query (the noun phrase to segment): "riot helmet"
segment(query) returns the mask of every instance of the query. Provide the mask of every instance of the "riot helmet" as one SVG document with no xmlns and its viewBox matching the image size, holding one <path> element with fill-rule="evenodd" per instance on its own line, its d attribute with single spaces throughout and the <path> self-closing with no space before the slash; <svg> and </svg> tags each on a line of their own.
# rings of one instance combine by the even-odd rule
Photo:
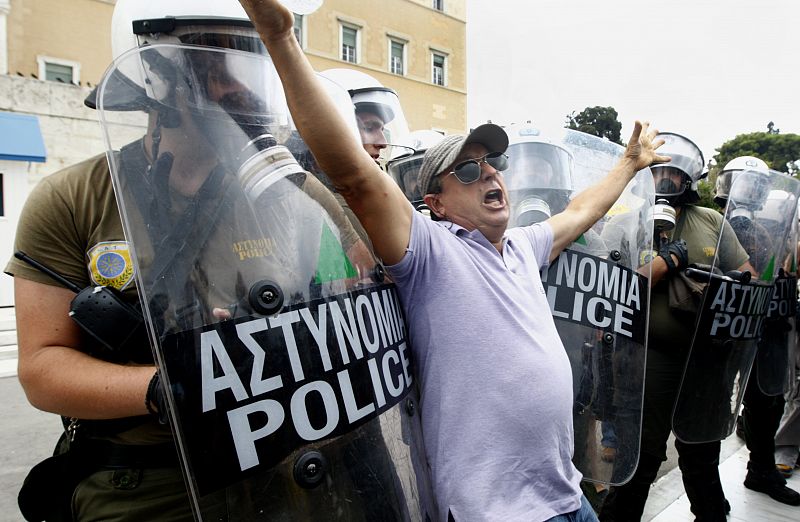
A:
<svg viewBox="0 0 800 522">
<path fill-rule="evenodd" d="M 776 237 L 781 232 L 780 227 L 784 222 L 787 215 L 791 215 L 796 216 L 798 211 L 797 200 L 790 191 L 779 189 L 771 189 L 768 193 L 759 214 L 760 220 L 762 225 L 767 228 L 771 235 Z"/>
<path fill-rule="evenodd" d="M 409 149 L 399 146 L 408 140 L 409 131 L 407 122 L 398 97 L 395 91 L 382 85 L 378 80 L 360 71 L 343 68 L 325 70 L 320 74 L 348 91 L 351 97 L 363 146 L 376 162 L 384 166 L 389 160 L 407 153 Z"/>
<path fill-rule="evenodd" d="M 741 217 L 753 220 L 754 213 L 763 209 L 771 190 L 771 184 L 769 171 L 744 169 L 730 173 L 732 178 L 725 203 L 728 211 L 728 219 L 732 220 Z"/>
<path fill-rule="evenodd" d="M 718 206 L 723 207 L 727 204 L 733 179 L 737 173 L 747 169 L 765 174 L 769 173 L 769 166 L 762 160 L 753 156 L 740 156 L 728 162 L 718 175 L 715 186 L 715 194 L 714 201 Z"/>
<path fill-rule="evenodd" d="M 258 34 L 239 3 L 231 0 L 201 0 L 189 3 L 178 0 L 118 0 L 112 16 L 111 30 L 112 58 L 117 61 L 126 51 L 147 45 L 170 44 L 180 44 L 238 50 L 266 56 L 267 52 Z M 119 72 L 109 81 L 106 88 L 115 90 L 116 107 L 106 106 L 106 110 L 138 110 L 151 104 L 159 96 L 147 96 L 135 79 Z M 97 88 L 85 100 L 87 107 L 96 108 Z M 154 93 L 158 92 L 160 82 L 152 86 Z"/>
<path fill-rule="evenodd" d="M 509 137 L 509 145 L 507 151 L 509 166 L 503 175 L 511 203 L 511 217 L 508 226 L 524 226 L 543 221 L 565 209 L 573 192 L 572 165 L 572 155 L 562 144 L 557 143 L 542 135 L 539 129 L 530 123 L 511 125 L 505 129 Z"/>
<path fill-rule="evenodd" d="M 221 163 L 234 172 L 247 165 L 240 173 L 252 170 L 252 160 L 257 154 L 265 161 L 264 152 L 269 149 L 277 155 L 271 165 L 285 167 L 287 151 L 280 146 L 295 134 L 281 82 L 260 38 L 240 4 L 234 0 L 206 0 L 188 3 L 177 0 L 119 0 L 116 5 L 112 19 L 112 49 L 115 59 L 111 72 L 87 99 L 87 106 L 99 106 L 106 111 L 141 111 L 150 114 L 150 135 L 160 138 L 163 129 L 179 127 L 204 134 L 209 145 Z M 341 112 L 351 105 L 348 95 L 329 80 L 321 81 Z M 158 139 L 154 139 L 155 149 L 150 156 L 158 158 Z M 355 123 L 350 109 L 349 117 L 355 135 Z M 131 53 L 136 55 L 135 59 L 125 59 Z"/>
<path fill-rule="evenodd" d="M 423 202 L 424 195 L 418 185 L 418 174 L 424 158 L 425 152 L 430 148 L 442 141 L 444 137 L 442 133 L 432 130 L 420 130 L 411 132 L 406 140 L 398 145 L 397 149 L 405 152 L 389 160 L 386 167 L 388 173 L 402 189 L 407 198 L 417 210 L 423 210 L 428 207 Z"/>
<path fill-rule="evenodd" d="M 657 199 L 665 199 L 671 206 L 694 203 L 700 199 L 697 190 L 697 182 L 705 176 L 704 169 L 704 158 L 702 152 L 696 144 L 684 136 L 669 132 L 662 132 L 657 135 L 655 139 L 663 139 L 664 143 L 660 148 L 658 153 L 672 157 L 670 162 L 651 166 Z"/>
</svg>

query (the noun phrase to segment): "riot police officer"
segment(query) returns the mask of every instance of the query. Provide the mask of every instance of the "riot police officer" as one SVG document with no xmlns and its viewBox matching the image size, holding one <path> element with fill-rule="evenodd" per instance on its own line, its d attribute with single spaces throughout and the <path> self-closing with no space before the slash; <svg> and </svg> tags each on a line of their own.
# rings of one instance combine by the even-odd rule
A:
<svg viewBox="0 0 800 522">
<path fill-rule="evenodd" d="M 5 270 L 14 276 L 19 340 L 19 377 L 32 406 L 61 415 L 69 425 L 72 450 L 65 453 L 67 443 L 59 445 L 63 474 L 48 477 L 61 491 L 40 491 L 41 473 L 32 473 L 20 498 L 22 512 L 31 519 L 57 517 L 56 513 L 72 513 L 76 519 L 185 520 L 193 517 L 170 428 L 157 418 L 164 408 L 149 343 L 143 334 L 127 353 L 109 355 L 95 348 L 90 337 L 68 315 L 74 294 L 43 273 L 13 258 Z M 125 302 L 134 304 L 138 302 L 131 248 L 123 233 L 105 155 L 100 155 L 60 171 L 41 182 L 30 195 L 20 220 L 15 246 L 80 286 L 108 286 L 121 293 Z M 160 32 L 161 41 L 189 41 L 198 45 L 226 47 L 262 54 L 266 52 L 238 2 L 231 1 L 176 2 L 170 1 L 148 2 L 121 0 L 116 3 L 112 23 L 112 50 L 115 58 Z M 165 19 L 165 15 L 183 16 L 181 22 L 135 35 L 131 28 L 134 20 Z M 97 91 L 87 99 L 87 105 L 95 106 Z M 59 494 L 59 504 L 48 496 Z"/>
<path fill-rule="evenodd" d="M 370 75 L 351 69 L 336 68 L 323 71 L 320 75 L 334 82 L 349 92 L 354 108 L 363 147 L 379 165 L 384 166 L 388 160 L 406 153 L 408 149 L 396 146 L 407 141 L 409 134 L 408 124 L 396 92 L 382 84 Z"/>
<path fill-rule="evenodd" d="M 744 437 L 750 453 L 744 485 L 749 489 L 764 493 L 779 502 L 795 506 L 800 505 L 800 494 L 788 487 L 775 465 L 775 437 L 785 405 L 783 394 L 789 368 L 789 342 L 795 340 L 791 334 L 796 300 L 796 276 L 790 272 L 792 263 L 781 263 L 780 261 L 796 254 L 772 242 L 775 232 L 754 223 L 746 227 L 737 227 L 738 235 L 750 257 L 751 264 L 759 271 L 764 270 L 770 257 L 778 254 L 782 276 L 776 279 L 776 291 L 773 297 L 774 309 L 765 326 L 744 395 L 742 419 Z M 741 172 L 748 172 L 747 187 L 736 185 L 738 198 L 734 198 L 736 208 L 727 208 L 730 220 L 740 220 L 747 225 L 747 215 L 758 211 L 775 213 L 778 219 L 795 214 L 796 201 L 783 191 L 770 191 L 756 187 L 749 190 L 750 186 L 759 185 L 760 178 L 769 176 L 768 165 L 762 160 L 752 156 L 740 156 L 728 162 L 720 173 L 716 183 L 715 202 L 723 208 L 728 207 L 732 183 Z M 784 314 L 779 313 L 782 308 L 787 309 Z M 766 188 L 767 182 L 760 182 Z M 779 306 L 783 301 L 787 306 Z"/>
<path fill-rule="evenodd" d="M 122 306 L 135 304 L 147 290 L 146 310 L 158 342 L 183 329 L 248 315 L 268 291 L 247 298 L 248 285 L 259 273 L 270 273 L 284 288 L 287 303 L 296 306 L 304 297 L 297 287 L 315 295 L 345 286 L 345 278 L 359 281 L 361 254 L 371 259 L 329 192 L 302 171 L 286 149 L 277 145 L 289 135 L 287 107 L 269 81 L 278 79 L 265 68 L 265 49 L 238 2 L 148 2 L 120 0 L 116 5 L 112 22 L 112 48 L 117 61 L 86 104 L 101 109 L 111 152 L 71 167 L 43 181 L 31 195 L 21 218 L 16 247 L 81 287 L 106 287 L 122 293 Z M 194 506 L 210 519 L 245 518 L 255 513 L 306 516 L 277 506 L 301 486 L 268 475 L 262 482 L 219 494 L 192 474 L 204 468 L 212 481 L 240 463 L 233 459 L 193 460 L 185 479 L 178 464 L 186 462 L 186 438 L 180 446 L 184 458 L 181 463 L 167 418 L 168 401 L 175 405 L 170 420 L 175 422 L 180 399 L 194 392 L 174 376 L 170 385 L 163 385 L 146 335 L 132 339 L 123 346 L 99 346 L 91 327 L 85 332 L 69 317 L 86 313 L 112 329 L 127 329 L 94 309 L 75 309 L 71 292 L 21 261 L 12 260 L 6 270 L 15 276 L 20 353 L 19 377 L 33 406 L 62 415 L 69 425 L 55 458 L 34 469 L 20 495 L 20 506 L 27 519 L 38 520 L 67 516 L 83 519 L 157 520 L 191 520 Z M 267 235 L 264 224 L 288 206 L 296 208 L 303 219 L 285 220 Z M 118 121 L 114 111 L 128 111 L 131 117 L 121 125 L 124 141 L 117 142 L 108 128 Z M 318 234 L 286 246 L 280 239 L 310 225 Z M 282 199 L 269 206 L 256 206 L 259 193 L 281 192 Z M 212 449 L 222 445 L 215 429 L 205 424 L 194 434 L 210 434 Z M 227 261 L 211 272 L 200 265 L 208 258 Z M 116 203 L 126 200 L 125 235 Z M 304 460 L 298 470 L 319 469 L 321 462 Z M 114 174 L 125 199 L 113 193 L 110 172 Z M 378 511 L 394 512 L 382 495 Z M 145 231 L 136 238 L 136 263 L 130 231 Z M 143 126 L 146 135 L 130 141 Z M 270 177 L 280 167 L 289 174 Z M 350 501 L 356 511 L 364 503 Z M 362 459 L 359 465 L 377 469 Z M 387 483 L 373 480 L 373 488 Z"/>
<path fill-rule="evenodd" d="M 660 240 L 653 253 L 642 258 L 652 257 L 652 276 L 641 450 L 638 466 L 632 479 L 624 485 L 612 487 L 600 512 L 600 520 L 640 520 L 652 484 L 661 464 L 666 458 L 666 444 L 671 428 L 672 413 L 692 339 L 691 334 L 697 310 L 680 310 L 670 299 L 670 281 L 691 263 L 711 265 L 716 254 L 726 270 L 749 267 L 747 255 L 719 214 L 711 210 L 693 205 L 699 200 L 696 183 L 703 177 L 704 160 L 700 149 L 689 138 L 673 133 L 662 133 L 658 136 L 665 140 L 664 151 L 673 159 L 668 163 L 651 167 L 655 185 L 657 204 L 654 223 L 659 223 Z M 691 503 L 691 509 L 698 521 L 724 521 L 727 507 L 718 471 L 720 441 L 690 444 L 675 440 L 685 489 Z M 727 237 L 728 241 L 719 241 L 721 233 Z"/>
</svg>

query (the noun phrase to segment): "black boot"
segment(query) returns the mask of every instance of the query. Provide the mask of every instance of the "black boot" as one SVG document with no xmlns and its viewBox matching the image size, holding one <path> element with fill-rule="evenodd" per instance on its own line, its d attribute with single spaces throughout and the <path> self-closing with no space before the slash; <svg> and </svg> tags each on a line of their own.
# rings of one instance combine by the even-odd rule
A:
<svg viewBox="0 0 800 522">
<path fill-rule="evenodd" d="M 777 470 L 773 469 L 765 472 L 754 471 L 752 466 L 748 462 L 748 472 L 744 481 L 744 486 L 752 490 L 766 494 L 776 501 L 793 506 L 800 506 L 800 494 L 792 489 L 786 486 L 786 481 Z"/>
</svg>

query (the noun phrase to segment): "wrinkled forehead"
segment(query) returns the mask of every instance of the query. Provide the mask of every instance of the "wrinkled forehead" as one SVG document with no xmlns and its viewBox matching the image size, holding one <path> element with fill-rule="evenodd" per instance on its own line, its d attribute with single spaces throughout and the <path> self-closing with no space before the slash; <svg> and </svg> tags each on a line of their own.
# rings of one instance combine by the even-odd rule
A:
<svg viewBox="0 0 800 522">
<path fill-rule="evenodd" d="M 483 145 L 478 143 L 471 143 L 465 146 L 464 146 L 454 162 L 454 165 L 466 160 L 479 158 L 485 155 L 489 152 L 487 148 Z"/>
</svg>

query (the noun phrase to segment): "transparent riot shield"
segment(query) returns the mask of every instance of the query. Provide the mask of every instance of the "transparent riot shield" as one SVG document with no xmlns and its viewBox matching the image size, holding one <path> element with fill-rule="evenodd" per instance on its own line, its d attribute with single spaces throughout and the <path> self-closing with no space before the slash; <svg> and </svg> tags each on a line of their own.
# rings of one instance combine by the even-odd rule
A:
<svg viewBox="0 0 800 522">
<path fill-rule="evenodd" d="M 652 232 L 646 225 L 646 217 L 653 203 L 652 179 L 649 173 L 639 173 L 620 200 L 624 201 L 562 253 L 541 276 L 555 322 L 572 367 L 575 402 L 573 416 L 575 439 L 574 463 L 588 480 L 613 484 L 623 484 L 632 475 L 638 462 L 645 362 L 646 325 L 649 296 L 648 267 L 639 272 L 639 254 L 651 250 Z M 518 225 L 526 225 L 525 218 L 537 221 L 562 211 L 574 194 L 573 185 L 589 186 L 608 173 L 624 148 L 582 133 L 576 133 L 563 142 L 549 142 L 541 138 L 527 139 L 528 130 L 516 135 L 510 129 L 509 169 L 504 173 L 512 209 Z"/>
<path fill-rule="evenodd" d="M 758 385 L 764 394 L 773 396 L 785 394 L 791 382 L 789 376 L 793 371 L 794 352 L 796 328 L 797 290 L 797 221 L 792 220 L 789 236 L 783 244 L 776 243 L 775 248 L 778 275 L 775 280 L 775 289 L 759 343 L 754 366 Z M 796 215 L 797 201 L 791 194 L 781 190 L 773 190 L 768 195 L 762 209 L 756 211 L 768 232 L 772 235 L 788 215 Z"/>
<path fill-rule="evenodd" d="M 295 139 L 278 77 L 269 59 L 249 53 L 191 46 L 153 45 L 124 54 L 107 73 L 100 90 L 99 106 L 117 198 L 127 238 L 132 243 L 137 284 L 154 350 L 167 389 L 170 418 L 198 520 L 424 520 L 433 512 L 421 442 L 416 393 L 404 321 L 394 287 L 332 195 L 315 177 L 303 170 L 283 143 Z"/>
<path fill-rule="evenodd" d="M 705 286 L 698 310 L 692 342 L 673 413 L 673 431 L 681 441 L 698 443 L 722 440 L 732 432 L 756 354 L 758 343 L 768 328 L 767 319 L 778 279 L 787 256 L 786 246 L 792 224 L 793 213 L 771 221 L 763 211 L 769 194 L 779 190 L 795 203 L 800 192 L 800 182 L 777 172 L 766 173 L 746 170 L 737 173 L 732 182 L 713 265 L 709 267 L 689 267 L 685 275 Z M 731 266 L 732 252 L 745 251 L 746 264 L 740 267 Z"/>
</svg>

